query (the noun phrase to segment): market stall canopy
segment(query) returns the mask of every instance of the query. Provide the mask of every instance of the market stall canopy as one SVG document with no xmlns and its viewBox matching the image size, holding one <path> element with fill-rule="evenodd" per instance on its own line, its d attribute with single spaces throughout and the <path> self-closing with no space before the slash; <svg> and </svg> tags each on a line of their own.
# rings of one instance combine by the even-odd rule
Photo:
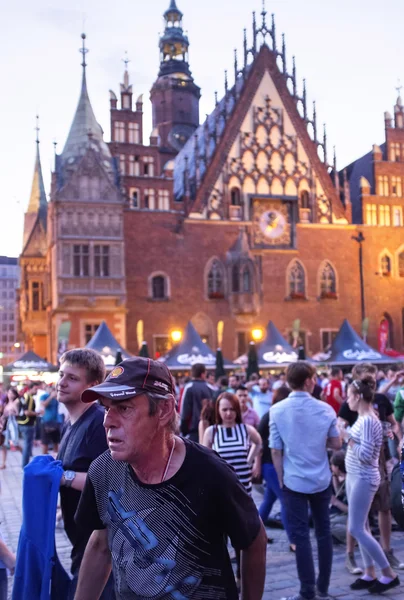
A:
<svg viewBox="0 0 404 600">
<path fill-rule="evenodd" d="M 293 348 L 285 339 L 281 334 L 272 321 L 268 323 L 266 336 L 264 340 L 260 345 L 258 349 L 258 362 L 260 368 L 273 367 L 281 367 L 296 362 L 298 359 L 298 354 Z"/>
<path fill-rule="evenodd" d="M 164 362 L 170 370 L 189 370 L 195 363 L 203 364 L 208 368 L 215 368 L 216 364 L 216 353 L 205 343 L 204 343 L 190 321 L 185 330 L 182 340 L 169 351 L 165 356 L 158 359 L 160 362 Z M 230 369 L 233 367 L 232 363 L 224 359 L 224 369 Z"/>
<path fill-rule="evenodd" d="M 108 327 L 105 321 L 103 321 L 92 338 L 85 347 L 97 351 L 102 357 L 106 367 L 111 367 L 115 366 L 117 352 L 120 351 L 123 360 L 131 357 L 131 355 L 125 350 L 122 347 L 118 342 Z"/>
<path fill-rule="evenodd" d="M 356 332 L 347 320 L 344 321 L 338 333 L 331 346 L 331 349 L 327 356 L 326 361 L 329 364 L 344 365 L 351 365 L 362 362 L 369 362 L 379 364 L 384 364 L 397 362 L 397 359 L 388 356 L 379 352 L 368 345 Z"/>
<path fill-rule="evenodd" d="M 58 367 L 50 363 L 33 352 L 29 351 L 13 362 L 4 367 L 4 371 L 13 373 L 26 371 L 39 372 L 54 372 L 58 370 Z"/>
</svg>

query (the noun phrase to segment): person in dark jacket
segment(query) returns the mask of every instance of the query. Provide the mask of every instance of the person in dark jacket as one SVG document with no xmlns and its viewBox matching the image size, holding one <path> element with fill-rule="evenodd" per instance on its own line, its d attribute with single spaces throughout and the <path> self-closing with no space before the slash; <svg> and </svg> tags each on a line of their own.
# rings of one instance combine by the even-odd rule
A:
<svg viewBox="0 0 404 600">
<path fill-rule="evenodd" d="M 206 366 L 198 363 L 192 366 L 192 381 L 185 387 L 182 400 L 181 417 L 180 431 L 183 436 L 193 441 L 198 442 L 198 429 L 203 399 L 212 399 L 213 395 L 212 389 L 206 383 Z"/>
</svg>

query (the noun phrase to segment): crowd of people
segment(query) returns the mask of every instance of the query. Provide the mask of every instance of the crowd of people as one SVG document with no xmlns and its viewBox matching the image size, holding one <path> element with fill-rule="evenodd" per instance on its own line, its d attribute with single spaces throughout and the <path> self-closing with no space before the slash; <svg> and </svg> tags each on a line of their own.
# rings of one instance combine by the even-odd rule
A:
<svg viewBox="0 0 404 600">
<path fill-rule="evenodd" d="M 129 358 L 106 375 L 103 359 L 93 350 L 79 349 L 66 352 L 61 358 L 58 384 L 54 387 L 33 381 L 22 389 L 11 387 L 0 397 L 1 469 L 7 468 L 7 452 L 20 450 L 23 468 L 29 463 L 35 443 L 44 455 L 51 451 L 64 467 L 60 485 L 60 507 L 63 526 L 72 545 L 71 581 L 62 598 L 79 600 L 180 597 L 227 599 L 246 598 L 260 600 L 264 587 L 267 543 L 272 543 L 263 525 L 278 520 L 285 530 L 291 552 L 295 555 L 300 591 L 289 600 L 327 599 L 333 561 L 333 543 L 346 545 L 346 569 L 356 577 L 350 588 L 378 594 L 400 585 L 398 573 L 404 566 L 391 547 L 391 482 L 400 466 L 403 436 L 404 398 L 404 372 L 391 367 L 386 373 L 369 364 L 359 364 L 348 374 L 337 368 L 318 374 L 311 364 L 299 360 L 277 375 L 247 377 L 235 374 L 217 380 L 201 363 L 193 365 L 191 376 L 176 382 L 164 364 L 145 358 Z M 7 569 L 14 570 L 16 558 L 0 538 L 0 600 L 7 597 Z M 317 540 L 319 565 L 316 579 L 310 536 L 311 524 Z M 234 547 L 236 569 L 233 575 L 227 544 Z M 359 546 L 363 566 L 358 566 L 355 547 Z M 262 494 L 258 509 L 251 496 L 256 483 L 255 500 Z M 279 517 L 270 515 L 277 500 L 279 504 Z"/>
</svg>

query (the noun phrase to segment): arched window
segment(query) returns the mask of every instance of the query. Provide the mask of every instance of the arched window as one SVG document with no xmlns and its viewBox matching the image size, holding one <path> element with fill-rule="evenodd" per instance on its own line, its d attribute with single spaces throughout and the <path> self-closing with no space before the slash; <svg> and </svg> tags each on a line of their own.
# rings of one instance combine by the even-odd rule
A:
<svg viewBox="0 0 404 600">
<path fill-rule="evenodd" d="M 310 209 L 310 198 L 309 193 L 307 190 L 303 190 L 300 195 L 300 198 L 301 208 L 306 209 Z"/>
<path fill-rule="evenodd" d="M 398 255 L 398 273 L 400 278 L 404 278 L 404 248 Z"/>
<path fill-rule="evenodd" d="M 225 291 L 224 286 L 224 268 L 219 260 L 215 259 L 212 264 L 208 273 L 207 280 L 207 294 L 209 299 L 213 299 L 224 298 Z"/>
<path fill-rule="evenodd" d="M 291 264 L 288 270 L 288 294 L 290 298 L 304 298 L 306 295 L 306 281 L 305 272 L 302 264 L 298 260 L 294 260 Z"/>
<path fill-rule="evenodd" d="M 240 189 L 235 187 L 233 187 L 230 191 L 230 195 L 231 205 L 236 206 L 241 206 L 241 196 Z"/>
<path fill-rule="evenodd" d="M 325 298 L 330 297 L 336 297 L 337 291 L 336 277 L 336 273 L 334 269 L 330 263 L 326 262 L 323 266 L 321 271 L 320 282 L 320 293 L 321 297 Z"/>
<path fill-rule="evenodd" d="M 383 254 L 380 260 L 380 272 L 382 276 L 387 277 L 391 276 L 391 261 L 390 257 L 386 254 Z"/>
<path fill-rule="evenodd" d="M 166 300 L 170 298 L 170 281 L 168 277 L 163 273 L 157 273 L 150 274 L 148 281 L 148 294 L 150 299 L 157 300 Z"/>
<path fill-rule="evenodd" d="M 236 264 L 232 266 L 232 292 L 236 293 L 240 292 L 240 273 L 239 266 L 240 265 Z"/>
</svg>

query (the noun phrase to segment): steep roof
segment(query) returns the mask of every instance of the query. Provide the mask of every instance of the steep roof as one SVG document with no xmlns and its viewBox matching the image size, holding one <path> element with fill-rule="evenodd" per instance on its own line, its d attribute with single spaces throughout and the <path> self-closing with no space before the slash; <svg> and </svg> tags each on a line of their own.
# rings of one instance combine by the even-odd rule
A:
<svg viewBox="0 0 404 600">
<path fill-rule="evenodd" d="M 30 239 L 33 237 L 34 230 L 42 232 L 42 235 L 46 233 L 47 225 L 47 200 L 44 186 L 39 149 L 39 141 L 37 141 L 36 156 L 35 161 L 33 178 L 30 197 L 27 211 L 24 218 L 23 249 L 23 254 L 26 249 Z"/>
<path fill-rule="evenodd" d="M 64 166 L 68 168 L 73 166 L 80 158 L 84 156 L 89 148 L 92 148 L 99 153 L 105 168 L 112 170 L 112 157 L 109 149 L 103 138 L 103 131 L 96 119 L 89 97 L 87 88 L 85 55 L 87 51 L 84 46 L 85 34 L 82 35 L 83 43 L 83 65 L 81 90 L 78 104 L 63 151 L 61 155 L 61 160 Z"/>
<path fill-rule="evenodd" d="M 361 196 L 360 181 L 362 177 L 366 178 L 370 185 L 372 193 L 375 193 L 375 186 L 373 162 L 373 151 L 370 151 L 347 166 L 346 168 L 350 189 L 350 198 L 352 206 L 353 223 L 362 223 L 362 215 Z M 386 149 L 386 144 L 384 143 L 379 146 L 384 156 Z M 343 170 L 339 173 L 342 174 Z"/>
</svg>

